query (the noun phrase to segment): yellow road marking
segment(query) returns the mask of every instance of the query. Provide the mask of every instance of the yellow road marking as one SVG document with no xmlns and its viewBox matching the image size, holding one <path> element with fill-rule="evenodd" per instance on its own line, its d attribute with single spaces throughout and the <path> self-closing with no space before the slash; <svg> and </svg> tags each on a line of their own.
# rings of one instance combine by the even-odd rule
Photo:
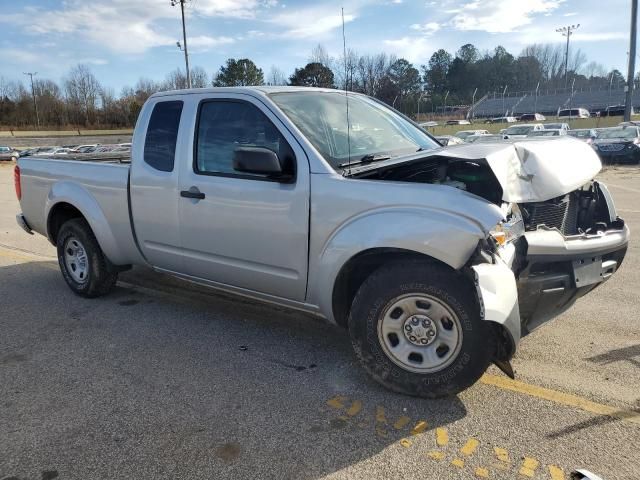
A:
<svg viewBox="0 0 640 480">
<path fill-rule="evenodd" d="M 481 377 L 480 382 L 486 385 L 491 385 L 502 389 L 511 391 L 550 401 L 555 403 L 580 409 L 590 413 L 607 416 L 620 420 L 640 424 L 640 412 L 621 409 L 607 405 L 597 403 L 578 396 L 529 384 L 504 377 L 486 374 Z"/>
<path fill-rule="evenodd" d="M 475 475 L 482 478 L 489 478 L 489 470 L 483 467 L 477 467 L 475 470 Z"/>
<path fill-rule="evenodd" d="M 472 438 L 470 438 L 462 448 L 460 451 L 462 455 L 467 456 L 469 456 L 473 454 L 478 446 L 480 442 L 476 439 Z"/>
<path fill-rule="evenodd" d="M 394 429 L 399 430 L 403 428 L 410 422 L 410 418 L 407 416 L 402 416 L 398 418 L 398 419 L 394 424 Z"/>
<path fill-rule="evenodd" d="M 523 464 L 519 472 L 521 475 L 529 477 L 534 477 L 536 470 L 539 464 L 537 460 L 529 457 L 525 457 Z"/>
<path fill-rule="evenodd" d="M 410 435 L 418 435 L 422 433 L 426 430 L 428 425 L 426 421 L 420 421 L 416 423 L 416 424 L 410 433 L 412 434 Z"/>
<path fill-rule="evenodd" d="M 346 399 L 346 397 L 339 395 L 337 395 L 326 402 L 329 406 L 333 408 L 338 409 L 344 408 L 344 402 Z"/>
<path fill-rule="evenodd" d="M 383 407 L 377 405 L 376 410 L 376 421 L 379 423 L 386 423 L 385 411 Z"/>
<path fill-rule="evenodd" d="M 444 452 L 438 451 L 432 451 L 427 453 L 427 455 L 431 458 L 435 460 L 442 460 L 440 459 L 444 458 Z"/>
<path fill-rule="evenodd" d="M 510 462 L 509 455 L 507 450 L 499 447 L 494 447 L 494 451 L 496 456 L 500 463 L 494 463 L 493 466 L 502 470 L 507 470 L 510 466 Z"/>
<path fill-rule="evenodd" d="M 565 478 L 564 473 L 562 469 L 554 465 L 549 465 L 548 467 L 550 472 L 551 480 L 565 480 Z"/>
<path fill-rule="evenodd" d="M 404 438 L 400 440 L 400 443 L 403 447 L 408 448 L 412 445 L 412 443 L 409 439 L 405 438 Z"/>
<path fill-rule="evenodd" d="M 464 468 L 465 463 L 464 462 L 462 459 L 456 458 L 453 460 L 452 460 L 451 464 L 459 468 Z"/>
<path fill-rule="evenodd" d="M 356 415 L 361 411 L 362 407 L 362 402 L 359 400 L 355 400 L 347 411 L 347 415 L 352 417 Z"/>
<path fill-rule="evenodd" d="M 448 444 L 449 439 L 447 429 L 443 428 L 437 428 L 436 431 L 436 442 L 438 446 L 444 446 Z"/>
</svg>

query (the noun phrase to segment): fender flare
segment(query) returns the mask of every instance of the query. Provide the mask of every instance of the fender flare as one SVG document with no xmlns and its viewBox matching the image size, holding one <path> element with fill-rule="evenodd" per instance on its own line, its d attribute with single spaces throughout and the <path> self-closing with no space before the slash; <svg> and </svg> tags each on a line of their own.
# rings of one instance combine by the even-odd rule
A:
<svg viewBox="0 0 640 480">
<path fill-rule="evenodd" d="M 62 181 L 54 184 L 50 190 L 45 205 L 45 213 L 47 233 L 47 237 L 51 240 L 50 223 L 52 213 L 57 205 L 65 202 L 78 210 L 89 224 L 98 242 L 106 257 L 115 265 L 128 263 L 126 257 L 120 249 L 106 217 L 100 206 L 94 197 L 84 188 L 76 183 Z"/>
</svg>

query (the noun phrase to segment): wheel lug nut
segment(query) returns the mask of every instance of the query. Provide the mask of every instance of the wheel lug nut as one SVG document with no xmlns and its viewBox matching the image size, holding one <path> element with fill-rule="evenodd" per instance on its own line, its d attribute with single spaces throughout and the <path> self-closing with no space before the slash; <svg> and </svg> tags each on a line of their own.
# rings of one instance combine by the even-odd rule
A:
<svg viewBox="0 0 640 480">
<path fill-rule="evenodd" d="M 410 335 L 410 339 L 412 342 L 416 342 L 417 341 L 416 337 L 412 335 L 411 337 Z"/>
<path fill-rule="evenodd" d="M 412 330 L 412 329 L 411 325 L 407 324 L 406 326 L 405 324 L 405 330 L 409 332 L 413 331 Z"/>
<path fill-rule="evenodd" d="M 412 324 L 417 326 L 419 324 L 419 320 L 415 317 L 413 317 L 411 322 Z"/>
<path fill-rule="evenodd" d="M 428 340 L 423 338 L 424 339 L 422 339 L 419 341 L 423 344 L 427 344 Z"/>
<path fill-rule="evenodd" d="M 436 334 L 435 333 L 433 330 L 429 330 L 427 334 L 428 334 L 428 336 L 432 337 Z"/>
</svg>

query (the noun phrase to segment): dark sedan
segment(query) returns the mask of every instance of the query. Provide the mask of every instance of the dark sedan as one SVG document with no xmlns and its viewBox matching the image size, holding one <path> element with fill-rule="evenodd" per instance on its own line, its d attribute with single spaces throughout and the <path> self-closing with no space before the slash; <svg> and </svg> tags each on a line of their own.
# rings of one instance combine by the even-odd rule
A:
<svg viewBox="0 0 640 480">
<path fill-rule="evenodd" d="M 598 136 L 593 142 L 592 146 L 598 152 L 603 164 L 619 163 L 632 164 L 640 164 L 640 128 L 635 126 L 623 126 L 603 129 L 598 132 Z"/>
</svg>

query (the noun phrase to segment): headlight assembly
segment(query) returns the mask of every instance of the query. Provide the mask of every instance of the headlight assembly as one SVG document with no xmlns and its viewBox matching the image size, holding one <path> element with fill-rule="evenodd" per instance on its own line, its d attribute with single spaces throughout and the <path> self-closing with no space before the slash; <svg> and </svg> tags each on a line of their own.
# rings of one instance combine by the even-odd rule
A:
<svg viewBox="0 0 640 480">
<path fill-rule="evenodd" d="M 516 203 L 506 205 L 506 216 L 507 220 L 503 222 L 499 222 L 490 232 L 490 234 L 495 240 L 498 245 L 503 246 L 510 242 L 515 240 L 524 234 L 525 232 L 524 222 L 519 208 Z"/>
</svg>

